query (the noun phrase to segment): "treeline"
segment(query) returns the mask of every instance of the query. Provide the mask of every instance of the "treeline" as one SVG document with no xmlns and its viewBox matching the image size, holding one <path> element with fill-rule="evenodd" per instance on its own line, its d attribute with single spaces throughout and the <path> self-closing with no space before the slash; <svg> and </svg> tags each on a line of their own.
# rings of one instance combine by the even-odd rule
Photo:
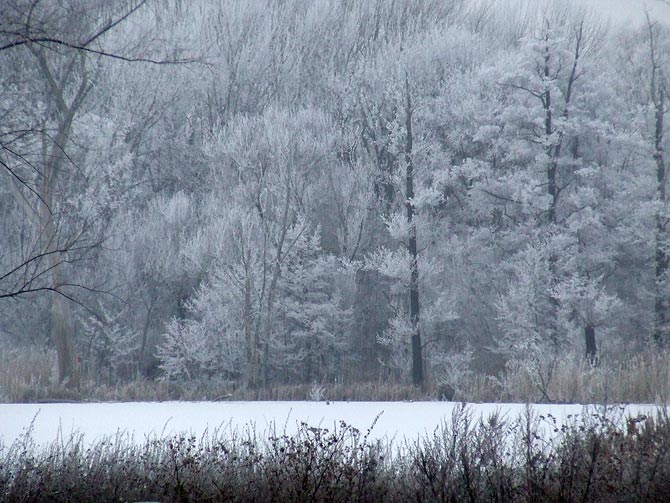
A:
<svg viewBox="0 0 670 503">
<path fill-rule="evenodd" d="M 113 384 L 138 378 L 256 389 L 277 385 L 367 381 L 430 383 L 454 391 L 474 374 L 524 366 L 542 378 L 559 356 L 586 357 L 590 363 L 666 346 L 668 338 L 668 226 L 665 116 L 668 108 L 666 76 L 670 53 L 670 32 L 652 19 L 638 27 L 607 26 L 598 15 L 558 1 L 544 7 L 434 0 L 194 2 L 114 1 L 6 2 L 0 34 L 0 145 L 0 214 L 0 335 L 5 345 L 56 348 L 59 383 Z"/>
</svg>

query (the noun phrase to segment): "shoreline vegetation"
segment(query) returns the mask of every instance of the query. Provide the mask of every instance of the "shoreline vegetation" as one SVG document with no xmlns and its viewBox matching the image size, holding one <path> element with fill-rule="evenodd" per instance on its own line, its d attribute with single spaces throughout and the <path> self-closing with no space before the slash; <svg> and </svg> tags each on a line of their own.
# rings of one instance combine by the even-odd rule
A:
<svg viewBox="0 0 670 503">
<path fill-rule="evenodd" d="M 18 349 L 0 351 L 0 402 L 13 403 L 83 402 L 104 401 L 165 401 L 172 400 L 195 401 L 250 401 L 259 400 L 304 401 L 410 401 L 441 400 L 477 403 L 485 402 L 606 404 L 627 403 L 665 404 L 670 393 L 670 353 L 666 351 L 642 353 L 623 360 L 602 358 L 596 366 L 575 355 L 566 355 L 562 358 L 530 361 L 511 360 L 496 374 L 468 372 L 451 384 L 429 382 L 422 388 L 381 379 L 363 382 L 351 381 L 275 385 L 254 389 L 216 380 L 194 382 L 189 384 L 143 378 L 121 381 L 110 379 L 84 380 L 77 388 L 56 384 L 53 353 L 47 352 L 31 352 Z"/>
<path fill-rule="evenodd" d="M 305 502 L 488 501 L 505 502 L 560 501 L 607 502 L 665 501 L 670 488 L 670 419 L 662 409 L 656 417 L 637 416 L 622 420 L 604 409 L 560 425 L 553 416 L 538 416 L 529 406 L 521 417 L 512 419 L 496 414 L 478 420 L 466 406 L 458 407 L 431 436 L 394 446 L 392 441 L 370 439 L 374 424 L 364 432 L 344 423 L 331 430 L 302 425 L 296 434 L 259 435 L 253 428 L 231 437 L 177 435 L 161 438 L 148 438 L 139 445 L 120 434 L 87 446 L 78 434 L 60 440 L 38 450 L 29 432 L 9 446 L 0 446 L 0 502 L 109 502 L 150 500 L 175 502 L 248 501 Z"/>
</svg>

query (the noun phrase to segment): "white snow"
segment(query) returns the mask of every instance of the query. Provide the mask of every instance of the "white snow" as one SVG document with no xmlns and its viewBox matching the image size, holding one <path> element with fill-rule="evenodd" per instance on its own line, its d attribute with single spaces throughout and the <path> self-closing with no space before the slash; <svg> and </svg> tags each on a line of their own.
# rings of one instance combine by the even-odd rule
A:
<svg viewBox="0 0 670 503">
<path fill-rule="evenodd" d="M 315 426 L 331 429 L 342 420 L 364 432 L 377 420 L 369 438 L 393 440 L 395 446 L 432 433 L 445 421 L 449 422 L 455 407 L 461 404 L 446 402 L 174 402 L 142 402 L 131 403 L 0 404 L 0 444 L 9 445 L 32 426 L 32 437 L 36 444 L 43 445 L 59 439 L 67 440 L 71 433 L 82 434 L 86 443 L 92 443 L 105 437 L 124 434 L 136 442 L 143 442 L 146 438 L 181 433 L 192 433 L 198 437 L 216 431 L 223 435 L 251 428 L 259 435 L 294 433 L 302 422 Z M 573 416 L 605 412 L 602 407 L 585 408 L 581 405 L 538 404 L 531 407 L 536 416 L 552 414 L 559 426 L 571 420 Z M 497 411 L 509 419 L 515 419 L 524 413 L 526 406 L 522 404 L 468 404 L 468 408 L 475 418 L 486 417 Z M 652 405 L 636 405 L 625 408 L 625 415 L 655 414 L 657 407 Z M 616 407 L 607 412 L 614 416 L 619 415 L 621 409 Z M 544 420 L 545 428 L 551 434 L 552 426 Z"/>
</svg>

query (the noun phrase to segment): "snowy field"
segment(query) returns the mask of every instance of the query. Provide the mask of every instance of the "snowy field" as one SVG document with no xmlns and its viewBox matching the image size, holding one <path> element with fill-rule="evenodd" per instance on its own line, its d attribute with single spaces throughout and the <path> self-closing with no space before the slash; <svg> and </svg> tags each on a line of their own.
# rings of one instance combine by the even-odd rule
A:
<svg viewBox="0 0 670 503">
<path fill-rule="evenodd" d="M 396 445 L 433 433 L 444 421 L 449 421 L 457 404 L 448 402 L 174 402 L 146 402 L 142 403 L 16 404 L 0 404 L 0 437 L 6 447 L 32 427 L 32 438 L 38 444 L 46 444 L 61 439 L 65 440 L 73 433 L 82 434 L 86 444 L 122 433 L 138 443 L 148 438 L 186 432 L 199 436 L 216 432 L 225 436 L 233 432 L 242 433 L 250 429 L 260 436 L 295 432 L 301 423 L 331 429 L 342 420 L 364 432 L 374 424 L 370 437 L 391 440 Z M 585 407 L 581 405 L 564 405 L 541 404 L 531 406 L 535 416 L 554 416 L 559 426 L 588 415 L 605 413 L 604 407 Z M 468 404 L 468 409 L 475 418 L 486 417 L 497 411 L 508 419 L 515 419 L 524 413 L 526 406 L 521 404 Z M 620 419 L 626 415 L 655 414 L 658 408 L 651 405 L 635 405 L 626 407 L 609 407 L 606 412 L 609 416 Z M 541 427 L 550 434 L 553 429 L 547 421 L 540 421 Z"/>
</svg>

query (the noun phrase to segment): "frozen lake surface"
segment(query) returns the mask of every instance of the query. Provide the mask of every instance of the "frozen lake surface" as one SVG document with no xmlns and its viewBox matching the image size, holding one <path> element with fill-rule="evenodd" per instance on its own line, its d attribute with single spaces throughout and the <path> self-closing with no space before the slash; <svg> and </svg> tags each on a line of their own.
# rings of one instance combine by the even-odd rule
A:
<svg viewBox="0 0 670 503">
<path fill-rule="evenodd" d="M 32 427 L 32 438 L 39 445 L 70 437 L 71 432 L 84 435 L 84 441 L 90 443 L 119 434 L 125 434 L 139 444 L 147 438 L 185 432 L 200 436 L 217 432 L 220 436 L 234 432 L 243 433 L 250 428 L 262 437 L 272 434 L 294 433 L 303 422 L 313 426 L 331 429 L 342 420 L 364 432 L 374 424 L 370 437 L 392 440 L 396 444 L 433 433 L 445 421 L 449 422 L 458 403 L 446 402 L 167 402 L 137 402 L 133 403 L 98 403 L 0 404 L 0 436 L 6 447 Z M 606 410 L 601 406 L 539 404 L 531 406 L 535 416 L 552 414 L 559 425 L 590 414 L 603 414 Z M 496 411 L 512 421 L 523 414 L 527 407 L 522 404 L 467 404 L 468 409 L 474 418 L 487 417 Z M 607 408 L 607 414 L 620 419 L 626 415 L 655 414 L 658 408 L 652 405 L 631 405 L 624 408 L 618 406 Z M 548 423 L 546 429 L 551 430 Z"/>
</svg>

